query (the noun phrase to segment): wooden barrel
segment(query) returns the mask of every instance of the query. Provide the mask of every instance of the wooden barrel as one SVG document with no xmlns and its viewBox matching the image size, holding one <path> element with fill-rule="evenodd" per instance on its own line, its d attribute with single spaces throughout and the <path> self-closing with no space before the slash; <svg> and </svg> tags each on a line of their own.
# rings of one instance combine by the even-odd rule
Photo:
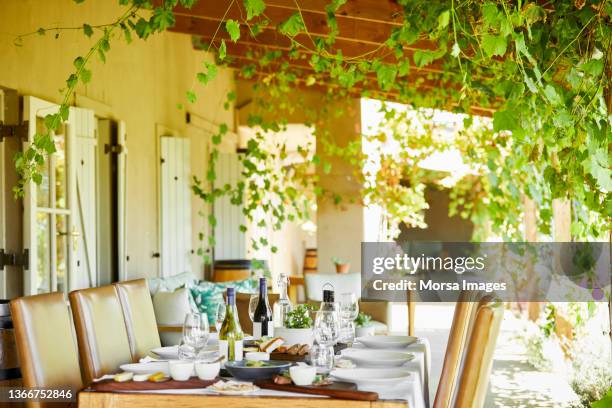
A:
<svg viewBox="0 0 612 408">
<path fill-rule="evenodd" d="M 251 275 L 251 260 L 218 260 L 214 262 L 213 273 L 213 282 L 221 282 L 243 280 L 249 278 Z"/>
<path fill-rule="evenodd" d="M 305 253 L 304 262 L 303 272 L 306 273 L 310 273 L 317 272 L 317 262 L 318 264 L 317 255 L 317 249 L 315 248 L 308 248 Z"/>
<path fill-rule="evenodd" d="M 0 300 L 0 386 L 21 385 L 21 372 L 20 372 L 14 333 L 12 320 L 8 300 Z"/>
</svg>

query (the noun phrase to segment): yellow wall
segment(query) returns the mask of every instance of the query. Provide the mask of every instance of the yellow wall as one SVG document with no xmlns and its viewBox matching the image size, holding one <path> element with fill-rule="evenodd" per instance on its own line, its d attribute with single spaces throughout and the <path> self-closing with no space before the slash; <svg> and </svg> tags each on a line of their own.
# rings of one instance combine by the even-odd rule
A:
<svg viewBox="0 0 612 408">
<path fill-rule="evenodd" d="M 225 111 L 223 105 L 227 91 L 234 86 L 232 70 L 220 70 L 218 77 L 204 89 L 196 84 L 195 77 L 206 54 L 192 50 L 190 37 L 182 34 L 166 33 L 154 35 L 144 42 L 136 38 L 128 46 L 119 33 L 112 43 L 105 65 L 96 59 L 92 65 L 93 77 L 91 84 L 78 86 L 77 93 L 107 105 L 113 118 L 125 121 L 127 126 L 128 170 L 128 209 L 128 277 L 156 276 L 158 272 L 158 260 L 150 255 L 159 251 L 158 220 L 158 172 L 159 154 L 156 141 L 156 123 L 175 130 L 181 135 L 202 137 L 202 133 L 186 129 L 184 112 L 176 108 L 177 103 L 186 103 L 185 92 L 193 86 L 198 90 L 199 100 L 193 107 L 186 104 L 188 110 L 210 121 L 218 123 L 225 122 L 233 127 L 233 110 Z M 60 27 L 103 24 L 113 21 L 122 11 L 117 1 L 89 0 L 77 5 L 73 0 L 3 0 L 0 5 L 0 85 L 16 89 L 22 94 L 32 95 L 55 102 L 60 102 L 59 90 L 73 69 L 72 62 L 75 57 L 86 53 L 98 34 L 89 39 L 83 35 L 81 30 L 62 31 L 58 40 L 50 32 L 43 36 L 34 35 L 26 38 L 22 47 L 16 47 L 13 43 L 15 35 L 35 31 L 40 27 Z M 201 139 L 192 142 L 192 171 L 202 175 L 206 160 L 201 153 Z"/>
</svg>

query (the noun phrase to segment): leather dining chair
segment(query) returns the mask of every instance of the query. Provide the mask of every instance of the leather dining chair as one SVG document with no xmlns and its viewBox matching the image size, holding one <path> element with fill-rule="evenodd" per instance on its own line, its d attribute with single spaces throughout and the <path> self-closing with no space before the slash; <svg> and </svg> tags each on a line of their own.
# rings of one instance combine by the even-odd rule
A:
<svg viewBox="0 0 612 408">
<path fill-rule="evenodd" d="M 451 327 L 439 382 L 433 406 L 435 408 L 447 408 L 451 407 L 452 400 L 457 384 L 460 368 L 471 331 L 475 321 L 476 313 L 478 306 L 486 303 L 491 300 L 490 296 L 482 292 L 474 291 L 462 291 L 459 296 L 455 309 Z"/>
<path fill-rule="evenodd" d="M 125 323 L 117 291 L 113 285 L 96 288 L 77 290 L 70 293 L 69 297 L 75 324 L 84 383 L 88 384 L 105 374 L 117 373 L 121 364 L 132 362 L 132 357 Z"/>
<path fill-rule="evenodd" d="M 131 353 L 134 360 L 138 360 L 147 355 L 153 349 L 161 346 L 160 338 L 158 330 L 151 296 L 148 288 L 146 279 L 138 279 L 129 281 L 119 282 L 114 284 L 118 294 L 122 309 L 127 331 Z"/>
<path fill-rule="evenodd" d="M 453 408 L 480 408 L 484 406 L 490 374 L 493 362 L 493 356 L 503 317 L 503 303 L 497 300 L 484 300 L 479 303 L 462 364 L 459 382 L 454 398 Z"/>
<path fill-rule="evenodd" d="M 82 382 L 77 347 L 69 310 L 62 292 L 17 298 L 11 301 L 10 305 L 18 354 L 21 366 L 24 387 L 69 388 L 76 394 L 82 387 Z M 25 406 L 32 407 L 45 407 L 43 403 L 29 402 Z M 53 407 L 62 406 L 71 406 L 70 403 L 54 403 Z"/>
</svg>

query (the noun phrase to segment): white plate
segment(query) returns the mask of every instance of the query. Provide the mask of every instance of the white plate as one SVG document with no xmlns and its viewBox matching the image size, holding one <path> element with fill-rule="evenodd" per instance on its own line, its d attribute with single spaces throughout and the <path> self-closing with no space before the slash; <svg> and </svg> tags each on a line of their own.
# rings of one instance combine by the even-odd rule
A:
<svg viewBox="0 0 612 408">
<path fill-rule="evenodd" d="M 403 348 L 418 341 L 418 337 L 408 336 L 394 336 L 368 336 L 358 337 L 356 340 L 365 346 L 371 348 L 390 348 L 394 349 Z"/>
<path fill-rule="evenodd" d="M 342 356 L 354 362 L 360 366 L 371 367 L 398 367 L 414 359 L 414 354 L 405 352 L 383 350 L 353 349 L 350 348 L 342 350 Z"/>
<path fill-rule="evenodd" d="M 399 368 L 388 368 L 384 369 L 380 368 L 362 368 L 344 369 L 335 369 L 329 374 L 333 377 L 339 380 L 354 383 L 360 386 L 393 385 L 411 378 L 412 374 L 410 371 Z"/>
<path fill-rule="evenodd" d="M 174 359 L 178 359 L 178 345 L 174 345 L 176 346 L 171 346 L 155 348 L 150 351 L 159 357 L 159 359 L 168 359 L 166 360 Z M 210 353 L 218 351 L 218 347 L 217 340 L 214 341 L 216 342 L 211 345 L 210 340 L 208 345 L 204 348 L 202 350 L 200 353 Z"/>
<path fill-rule="evenodd" d="M 169 368 L 167 362 L 150 362 L 148 363 L 138 363 L 126 364 L 120 365 L 120 369 L 127 372 L 131 372 L 135 374 L 152 374 L 158 372 L 163 372 L 167 376 L 169 376 Z"/>
<path fill-rule="evenodd" d="M 207 387 L 206 389 L 217 394 L 234 396 L 250 394 L 255 392 L 259 390 L 260 388 L 256 386 L 253 385 L 253 389 L 249 390 L 240 391 L 220 390 L 214 388 L 212 384 L 211 386 Z"/>
</svg>

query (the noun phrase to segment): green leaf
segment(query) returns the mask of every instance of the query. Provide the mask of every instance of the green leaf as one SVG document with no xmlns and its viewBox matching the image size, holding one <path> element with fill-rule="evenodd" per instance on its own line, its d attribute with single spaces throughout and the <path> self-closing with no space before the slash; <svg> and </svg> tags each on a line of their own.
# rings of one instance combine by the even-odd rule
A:
<svg viewBox="0 0 612 408">
<path fill-rule="evenodd" d="M 218 56 L 221 61 L 222 61 L 226 58 L 227 52 L 227 50 L 225 40 L 221 39 L 221 44 L 218 51 Z"/>
<path fill-rule="evenodd" d="M 512 130 L 516 127 L 517 119 L 516 115 L 512 111 L 504 110 L 497 110 L 493 115 L 493 123 L 494 131 L 497 132 L 504 130 Z"/>
<path fill-rule="evenodd" d="M 94 32 L 93 33 L 93 28 L 88 24 L 83 24 L 83 32 L 87 37 L 91 37 L 92 36 Z"/>
<path fill-rule="evenodd" d="M 493 27 L 497 25 L 500 14 L 496 4 L 490 2 L 486 2 L 482 7 L 482 13 L 485 24 L 490 27 Z"/>
<path fill-rule="evenodd" d="M 226 21 L 225 28 L 229 35 L 231 40 L 234 42 L 238 41 L 240 37 L 240 24 L 236 21 L 232 19 L 230 19 Z"/>
<path fill-rule="evenodd" d="M 555 87 L 550 84 L 548 84 L 544 89 L 544 94 L 545 96 L 551 104 L 556 105 L 560 104 L 562 103 L 562 99 L 557 92 L 555 88 Z"/>
<path fill-rule="evenodd" d="M 579 67 L 582 71 L 594 77 L 598 77 L 603 73 L 604 64 L 602 59 L 596 59 L 583 63 Z"/>
<path fill-rule="evenodd" d="M 382 90 L 389 90 L 394 84 L 397 74 L 397 68 L 395 65 L 387 64 L 380 64 L 376 70 L 377 78 L 378 83 Z"/>
<path fill-rule="evenodd" d="M 301 31 L 305 30 L 305 26 L 302 18 L 300 14 L 296 12 L 289 17 L 286 21 L 282 22 L 279 26 L 279 30 L 281 34 L 286 35 L 290 37 L 294 37 Z"/>
<path fill-rule="evenodd" d="M 84 58 L 80 56 L 74 59 L 73 64 L 77 70 L 82 68 L 85 62 Z"/>
<path fill-rule="evenodd" d="M 191 91 L 187 91 L 186 96 L 189 102 L 191 103 L 195 103 L 197 100 L 197 96 L 195 92 L 190 90 Z"/>
<path fill-rule="evenodd" d="M 263 0 L 244 0 L 244 5 L 246 9 L 247 13 L 247 20 L 251 20 L 254 17 L 256 17 L 262 14 L 266 7 L 266 6 Z"/>
<path fill-rule="evenodd" d="M 582 163 L 584 167 L 594 178 L 601 189 L 608 192 L 612 191 L 612 174 L 610 171 L 608 153 L 607 147 L 595 147 L 589 146 L 589 154 L 585 160 Z"/>
<path fill-rule="evenodd" d="M 154 11 L 152 21 L 154 31 L 160 32 L 165 30 L 175 25 L 175 18 L 172 10 L 167 9 L 163 7 L 157 7 Z"/>
<path fill-rule="evenodd" d="M 423 67 L 429 64 L 435 60 L 441 58 L 445 54 L 445 50 L 418 50 L 413 54 L 413 58 L 415 63 L 418 67 Z"/>
<path fill-rule="evenodd" d="M 442 30 L 447 27 L 448 27 L 450 20 L 450 10 L 444 10 L 438 17 L 438 30 Z"/>
<path fill-rule="evenodd" d="M 80 78 L 83 84 L 87 84 L 91 80 L 92 74 L 90 70 L 83 68 L 81 71 Z"/>
<path fill-rule="evenodd" d="M 496 55 L 502 56 L 506 53 L 507 45 L 507 40 L 505 36 L 499 35 L 484 34 L 482 38 L 482 47 L 484 52 L 486 56 L 490 58 Z"/>
<path fill-rule="evenodd" d="M 328 174 L 330 173 L 332 168 L 332 164 L 329 162 L 325 162 L 323 165 L 323 170 L 324 174 Z"/>
</svg>

